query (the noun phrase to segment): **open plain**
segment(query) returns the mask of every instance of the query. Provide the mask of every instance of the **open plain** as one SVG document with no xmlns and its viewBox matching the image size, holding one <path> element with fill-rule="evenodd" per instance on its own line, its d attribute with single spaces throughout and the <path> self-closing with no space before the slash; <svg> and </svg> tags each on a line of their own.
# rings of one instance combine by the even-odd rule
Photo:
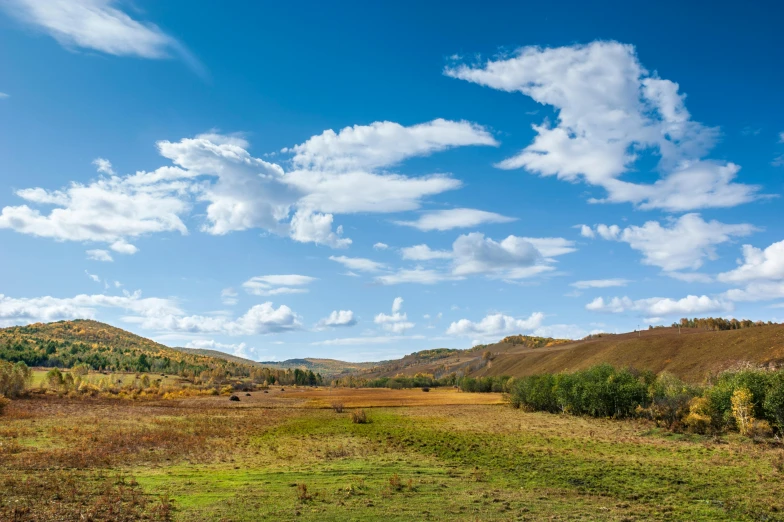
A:
<svg viewBox="0 0 784 522">
<path fill-rule="evenodd" d="M 48 396 L 14 400 L 0 423 L 0 520 L 140 520 L 223 521 L 280 520 L 781 520 L 784 504 L 780 494 L 784 472 L 784 449 L 774 442 L 759 443 L 734 435 L 714 437 L 668 433 L 643 420 L 613 420 L 524 412 L 507 407 L 499 393 L 465 393 L 452 389 L 419 390 L 300 388 L 290 387 L 251 392 L 235 403 L 224 396 L 163 400 L 71 399 Z M 350 418 L 356 408 L 365 409 L 369 422 L 357 425 Z M 343 405 L 342 414 L 331 406 Z"/>
</svg>

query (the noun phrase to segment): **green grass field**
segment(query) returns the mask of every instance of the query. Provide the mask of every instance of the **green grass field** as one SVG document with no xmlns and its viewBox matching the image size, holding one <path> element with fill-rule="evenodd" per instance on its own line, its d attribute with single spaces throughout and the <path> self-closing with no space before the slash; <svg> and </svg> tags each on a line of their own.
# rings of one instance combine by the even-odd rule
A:
<svg viewBox="0 0 784 522">
<path fill-rule="evenodd" d="M 308 391 L 276 389 L 265 395 L 258 391 L 234 404 L 223 397 L 204 397 L 177 401 L 71 400 L 48 397 L 15 401 L 0 422 L 0 520 L 71 520 L 74 513 L 89 514 L 92 520 L 180 520 L 184 521 L 331 520 L 782 520 L 783 512 L 784 449 L 772 443 L 759 444 L 733 436 L 713 438 L 667 434 L 642 421 L 614 421 L 522 412 L 500 404 L 477 404 L 489 395 L 442 390 L 439 395 L 422 393 L 420 406 L 369 408 L 370 424 L 352 424 L 348 411 L 339 415 Z M 341 390 L 341 399 L 366 405 L 375 400 L 389 404 L 400 391 Z"/>
</svg>

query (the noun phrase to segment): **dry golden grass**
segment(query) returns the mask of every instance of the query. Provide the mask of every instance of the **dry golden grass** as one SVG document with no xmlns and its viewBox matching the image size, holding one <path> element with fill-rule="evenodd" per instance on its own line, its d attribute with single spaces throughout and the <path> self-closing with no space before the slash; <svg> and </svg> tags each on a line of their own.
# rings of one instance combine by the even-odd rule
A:
<svg viewBox="0 0 784 522">
<path fill-rule="evenodd" d="M 407 407 L 461 405 L 490 405 L 503 403 L 503 396 L 499 393 L 465 393 L 453 388 L 433 388 L 428 394 L 419 389 L 402 389 L 396 390 L 380 388 L 321 388 L 314 390 L 306 390 L 292 392 L 292 396 L 301 399 L 307 399 L 303 407 L 320 408 L 330 408 L 333 402 L 341 402 L 346 407 L 352 408 L 379 407 Z"/>
</svg>

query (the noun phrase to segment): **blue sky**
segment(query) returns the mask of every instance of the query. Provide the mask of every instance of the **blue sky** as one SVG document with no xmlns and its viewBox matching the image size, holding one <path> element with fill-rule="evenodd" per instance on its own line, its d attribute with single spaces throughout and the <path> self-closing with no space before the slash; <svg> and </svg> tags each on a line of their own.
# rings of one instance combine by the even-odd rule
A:
<svg viewBox="0 0 784 522">
<path fill-rule="evenodd" d="M 519 333 L 578 338 L 597 331 L 624 331 L 690 316 L 720 316 L 784 321 L 784 230 L 781 223 L 784 182 L 784 103 L 780 95 L 784 43 L 777 4 L 716 3 L 710 11 L 667 1 L 630 9 L 619 2 L 510 5 L 411 3 L 240 3 L 83 0 L 2 0 L 0 14 L 0 326 L 83 317 L 105 321 L 173 346 L 210 347 L 260 360 L 310 356 L 376 361 L 431 347 L 465 347 Z"/>
</svg>

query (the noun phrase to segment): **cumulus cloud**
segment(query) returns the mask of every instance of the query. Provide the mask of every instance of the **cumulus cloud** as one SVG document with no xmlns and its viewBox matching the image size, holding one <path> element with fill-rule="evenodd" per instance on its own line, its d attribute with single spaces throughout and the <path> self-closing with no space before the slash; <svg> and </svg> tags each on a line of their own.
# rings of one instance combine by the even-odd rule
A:
<svg viewBox="0 0 784 522">
<path fill-rule="evenodd" d="M 407 315 L 405 312 L 401 313 L 403 300 L 401 297 L 396 297 L 393 302 L 391 315 L 380 313 L 374 317 L 374 322 L 379 325 L 380 325 L 382 329 L 396 334 L 400 334 L 414 327 L 415 323 L 409 322 L 407 319 Z"/>
<path fill-rule="evenodd" d="M 357 320 L 355 319 L 353 311 L 349 310 L 335 310 L 330 313 L 330 315 L 320 320 L 317 324 L 317 328 L 321 329 L 339 327 L 349 327 L 357 324 Z"/>
<path fill-rule="evenodd" d="M 295 241 L 307 243 L 308 242 L 325 245 L 334 248 L 346 248 L 352 243 L 351 239 L 341 237 L 343 232 L 342 226 L 337 227 L 335 232 L 332 231 L 333 216 L 330 214 L 324 214 L 305 211 L 297 211 L 291 219 L 291 230 L 290 235 Z"/>
<path fill-rule="evenodd" d="M 124 292 L 123 296 L 111 296 L 99 294 L 93 295 L 82 294 L 69 298 L 58 298 L 49 296 L 29 298 L 14 298 L 0 294 L 0 325 L 5 326 L 62 320 L 81 319 L 94 319 L 99 308 L 121 309 L 132 313 L 139 317 L 150 317 L 166 315 L 177 315 L 183 313 L 171 299 L 155 298 L 142 298 L 141 292 L 132 293 Z"/>
<path fill-rule="evenodd" d="M 427 261 L 450 260 L 449 267 L 437 269 L 426 269 L 418 266 L 413 269 L 402 268 L 392 273 L 377 276 L 377 281 L 385 285 L 405 283 L 431 284 L 443 281 L 460 279 L 474 275 L 485 275 L 489 277 L 508 279 L 522 279 L 553 270 L 554 258 L 575 251 L 574 242 L 561 238 L 540 238 L 520 237 L 511 235 L 501 241 L 497 241 L 475 232 L 459 236 L 454 242 L 451 251 L 441 250 L 434 250 L 425 244 L 402 248 L 401 253 L 404 259 L 418 261 Z"/>
<path fill-rule="evenodd" d="M 733 270 L 719 274 L 718 280 L 727 283 L 742 284 L 746 287 L 728 290 L 724 295 L 729 299 L 737 301 L 758 301 L 775 299 L 784 297 L 784 240 L 772 244 L 763 249 L 748 245 L 742 246 L 743 259 L 737 261 L 739 266 Z"/>
<path fill-rule="evenodd" d="M 173 163 L 151 171 L 142 171 L 123 176 L 114 174 L 110 161 L 98 158 L 95 165 L 106 176 L 86 184 L 74 183 L 58 191 L 37 187 L 20 190 L 15 193 L 28 204 L 4 207 L 0 215 L 0 227 L 55 240 L 108 243 L 115 251 L 131 254 L 137 249 L 128 240 L 152 233 L 169 232 L 189 233 L 182 219 L 196 207 L 204 204 L 202 231 L 216 236 L 251 229 L 260 229 L 301 242 L 311 242 L 337 248 L 346 248 L 352 240 L 342 237 L 342 226 L 334 226 L 335 214 L 362 212 L 384 213 L 418 209 L 423 198 L 460 187 L 462 183 L 445 174 L 412 177 L 390 172 L 390 168 L 406 158 L 459 146 L 493 144 L 488 133 L 475 124 L 436 120 L 419 126 L 403 127 L 389 122 L 355 127 L 335 135 L 335 148 L 321 148 L 329 131 L 293 148 L 295 170 L 286 173 L 280 165 L 252 156 L 249 151 L 249 144 L 242 136 L 208 133 L 175 141 L 162 140 L 156 143 L 159 154 Z M 400 132 L 408 136 L 405 143 L 398 141 Z"/>
<path fill-rule="evenodd" d="M 448 251 L 434 250 L 430 249 L 427 244 L 421 244 L 410 247 L 401 248 L 401 254 L 403 259 L 419 261 L 424 261 L 438 259 L 452 259 L 452 252 Z"/>
<path fill-rule="evenodd" d="M 97 158 L 91 163 L 96 166 L 96 168 L 99 173 L 104 173 L 110 175 L 114 175 L 116 174 L 114 170 L 110 161 L 106 159 L 102 158 Z"/>
<path fill-rule="evenodd" d="M 317 279 L 309 276 L 293 274 L 287 275 L 277 275 L 255 276 L 244 282 L 242 285 L 246 292 L 253 295 L 268 296 L 284 294 L 307 293 L 309 289 L 303 288 Z"/>
<path fill-rule="evenodd" d="M 705 295 L 699 296 L 689 295 L 679 300 L 657 297 L 635 300 L 625 297 L 616 297 L 606 300 L 601 297 L 596 298 L 585 306 L 586 310 L 598 312 L 620 313 L 629 312 L 638 312 L 647 317 L 652 317 L 693 314 L 715 312 L 727 312 L 733 309 L 732 303 L 726 300 L 712 298 Z"/>
<path fill-rule="evenodd" d="M 455 147 L 473 145 L 484 145 L 497 146 L 498 144 L 489 132 L 481 126 L 465 121 L 460 122 L 437 119 L 429 122 L 406 127 L 394 122 L 375 122 L 366 126 L 357 125 L 344 128 L 339 133 L 329 130 L 285 151 L 294 153 L 292 161 L 297 167 L 312 170 L 349 171 L 393 166 L 410 157 L 427 155 Z"/>
<path fill-rule="evenodd" d="M 743 283 L 758 280 L 784 280 L 784 240 L 772 244 L 763 250 L 747 244 L 742 246 L 743 259 L 736 269 L 721 274 L 717 277 L 721 282 L 736 283 Z"/>
<path fill-rule="evenodd" d="M 613 279 L 585 280 L 574 282 L 570 285 L 578 289 L 602 288 L 625 286 L 630 282 L 628 279 L 615 278 Z"/>
<path fill-rule="evenodd" d="M 557 48 L 523 47 L 507 57 L 472 66 L 464 64 L 445 67 L 445 75 L 508 92 L 519 92 L 544 105 L 552 106 L 558 113 L 554 124 L 546 120 L 532 127 L 536 134 L 533 142 L 516 155 L 497 164 L 502 169 L 523 168 L 531 172 L 574 182 L 580 180 L 606 190 L 607 198 L 591 200 L 597 202 L 629 202 L 646 209 L 658 208 L 670 211 L 685 211 L 701 208 L 734 206 L 757 199 L 759 187 L 734 182 L 740 167 L 732 163 L 705 159 L 716 140 L 719 131 L 692 120 L 677 84 L 648 71 L 639 62 L 633 46 L 612 42 L 597 41 L 587 45 L 576 45 Z M 643 151 L 658 155 L 660 179 L 651 184 L 624 181 L 620 177 L 634 168 Z"/>
<path fill-rule="evenodd" d="M 468 319 L 462 319 L 451 323 L 446 332 L 447 335 L 467 337 L 495 338 L 507 335 L 516 334 L 533 331 L 541 326 L 545 315 L 540 312 L 535 312 L 528 317 L 522 319 L 498 313 L 485 316 L 480 322 L 474 322 Z"/>
<path fill-rule="evenodd" d="M 88 259 L 97 261 L 106 262 L 112 262 L 113 258 L 107 250 L 99 249 L 92 249 L 86 251 L 87 257 Z"/>
<path fill-rule="evenodd" d="M 715 246 L 730 241 L 734 238 L 751 234 L 757 229 L 749 224 L 725 224 L 714 220 L 705 222 L 698 214 L 690 213 L 663 225 L 657 221 L 648 221 L 642 226 L 632 226 L 622 229 L 616 225 L 598 225 L 593 230 L 595 234 L 604 239 L 625 242 L 633 249 L 643 253 L 642 263 L 659 267 L 668 272 L 683 270 L 696 270 L 702 266 L 706 258 L 712 260 L 717 258 Z"/>
<path fill-rule="evenodd" d="M 252 307 L 243 315 L 234 319 L 224 316 L 178 315 L 168 314 L 140 317 L 126 317 L 125 321 L 139 323 L 141 327 L 148 329 L 171 333 L 213 334 L 220 334 L 233 336 L 242 335 L 254 335 L 276 333 L 298 330 L 302 327 L 302 318 L 286 305 L 281 305 L 276 309 L 270 301 Z"/>
<path fill-rule="evenodd" d="M 457 228 L 467 228 L 489 223 L 508 223 L 516 220 L 516 218 L 507 217 L 496 213 L 467 208 L 458 208 L 445 210 L 433 211 L 423 213 L 416 221 L 395 221 L 396 224 L 413 227 L 423 231 L 428 231 L 437 230 L 442 231 Z"/>
</svg>

